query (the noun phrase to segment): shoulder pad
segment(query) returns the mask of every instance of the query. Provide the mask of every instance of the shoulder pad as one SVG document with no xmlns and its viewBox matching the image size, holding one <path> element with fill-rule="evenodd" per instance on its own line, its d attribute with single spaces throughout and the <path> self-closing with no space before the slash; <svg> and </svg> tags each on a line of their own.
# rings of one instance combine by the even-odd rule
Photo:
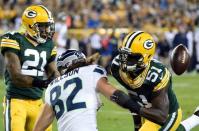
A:
<svg viewBox="0 0 199 131">
<path fill-rule="evenodd" d="M 17 41 L 17 36 L 16 38 L 17 33 L 16 32 L 14 33 L 9 33 L 11 32 L 7 33 L 2 36 L 1 37 L 1 47 L 4 48 L 10 48 L 20 50 L 20 47 L 18 42 Z"/>
<path fill-rule="evenodd" d="M 150 65 L 151 67 L 149 68 L 156 67 L 158 69 L 165 70 L 165 68 L 168 68 L 159 61 L 154 59 L 152 61 L 151 59 Z"/>
<path fill-rule="evenodd" d="M 21 34 L 17 32 L 12 31 L 14 32 L 9 32 L 5 33 L 2 37 L 13 39 L 15 39 L 16 35 Z"/>
<path fill-rule="evenodd" d="M 93 72 L 94 72 L 98 73 L 102 75 L 106 75 L 107 73 L 105 69 L 101 66 L 97 65 L 94 65 L 94 67 Z"/>
<path fill-rule="evenodd" d="M 150 81 L 152 85 L 153 84 L 154 86 L 153 91 L 157 91 L 165 87 L 166 87 L 166 86 L 169 81 L 171 77 L 171 74 L 167 68 L 160 63 L 161 64 L 155 63 L 157 64 L 152 65 L 154 64 L 149 65 L 151 66 L 149 70 L 147 75 L 146 80 Z"/>
</svg>

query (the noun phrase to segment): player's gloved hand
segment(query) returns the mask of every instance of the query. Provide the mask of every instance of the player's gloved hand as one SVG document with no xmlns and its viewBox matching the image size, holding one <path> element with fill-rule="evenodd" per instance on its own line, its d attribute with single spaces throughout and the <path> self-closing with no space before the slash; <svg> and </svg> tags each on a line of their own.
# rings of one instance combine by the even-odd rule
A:
<svg viewBox="0 0 199 131">
<path fill-rule="evenodd" d="M 129 99 L 125 102 L 124 107 L 128 108 L 131 112 L 139 114 L 141 106 L 137 103 L 138 102 L 132 99 Z"/>
<path fill-rule="evenodd" d="M 44 88 L 48 88 L 47 87 L 50 82 L 47 80 L 42 80 L 35 78 L 34 77 L 32 84 L 34 87 Z"/>
<path fill-rule="evenodd" d="M 117 90 L 111 95 L 110 99 L 115 102 L 119 105 L 125 108 L 130 110 L 132 112 L 139 114 L 141 106 L 137 103 L 137 101 L 131 98 L 126 94 L 122 91 L 118 90 Z"/>
<path fill-rule="evenodd" d="M 54 74 L 54 72 L 47 80 L 43 80 L 36 78 L 33 79 L 32 85 L 35 87 L 43 88 L 47 88 L 49 83 L 55 79 Z"/>
</svg>

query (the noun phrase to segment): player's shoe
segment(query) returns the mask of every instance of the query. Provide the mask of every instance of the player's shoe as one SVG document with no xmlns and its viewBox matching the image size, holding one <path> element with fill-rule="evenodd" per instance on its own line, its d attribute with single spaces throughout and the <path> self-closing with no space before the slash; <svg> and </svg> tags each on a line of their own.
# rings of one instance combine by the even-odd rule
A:
<svg viewBox="0 0 199 131">
<path fill-rule="evenodd" d="M 194 116 L 195 115 L 199 117 L 199 105 L 194 112 Z"/>
</svg>

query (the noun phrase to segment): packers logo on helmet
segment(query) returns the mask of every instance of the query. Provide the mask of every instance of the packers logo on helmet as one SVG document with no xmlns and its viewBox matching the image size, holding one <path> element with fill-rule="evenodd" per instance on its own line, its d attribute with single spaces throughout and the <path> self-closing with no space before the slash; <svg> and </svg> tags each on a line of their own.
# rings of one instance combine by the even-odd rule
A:
<svg viewBox="0 0 199 131">
<path fill-rule="evenodd" d="M 121 47 L 120 50 L 119 54 L 121 66 L 124 71 L 135 71 L 139 68 L 143 68 L 147 66 L 154 55 L 156 46 L 154 40 L 151 35 L 145 32 L 141 31 L 135 31 L 137 32 L 132 32 L 130 33 L 125 37 Z"/>
<path fill-rule="evenodd" d="M 32 18 L 36 17 L 37 13 L 36 12 L 32 10 L 29 10 L 25 12 L 26 17 Z"/>
<path fill-rule="evenodd" d="M 144 48 L 149 49 L 153 48 L 154 44 L 154 42 L 153 41 L 149 39 L 150 40 L 146 40 L 144 43 Z"/>
<path fill-rule="evenodd" d="M 39 43 L 44 43 L 48 40 L 46 39 L 51 39 L 53 37 L 55 29 L 54 26 L 54 21 L 51 13 L 47 8 L 42 5 L 34 5 L 26 8 L 22 16 L 22 24 L 24 27 L 27 33 L 31 38 Z"/>
</svg>

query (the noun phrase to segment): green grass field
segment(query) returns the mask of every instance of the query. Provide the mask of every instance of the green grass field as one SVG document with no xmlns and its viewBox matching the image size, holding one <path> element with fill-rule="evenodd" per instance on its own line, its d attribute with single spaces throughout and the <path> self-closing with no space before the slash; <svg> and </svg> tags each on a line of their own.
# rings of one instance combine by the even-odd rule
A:
<svg viewBox="0 0 199 131">
<path fill-rule="evenodd" d="M 184 119 L 191 115 L 195 109 L 199 104 L 199 75 L 193 74 L 184 74 L 186 75 L 178 76 L 174 76 L 173 83 L 173 88 L 175 91 L 177 95 L 178 99 L 183 111 L 183 119 Z M 128 111 L 121 108 L 107 100 L 102 96 L 102 100 L 104 104 L 101 108 L 98 113 L 98 125 L 99 131 L 133 131 L 133 124 L 132 119 Z M 2 79 L 0 82 L 1 91 L 0 92 L 0 102 L 2 103 L 4 94 L 4 85 Z M 3 118 L 2 113 L 0 113 L 1 114 L 0 119 L 0 130 L 3 130 Z M 117 87 L 119 87 L 119 86 L 115 80 L 111 77 L 108 77 L 112 84 L 113 84 Z M 195 128 L 194 127 L 193 131 L 199 131 L 199 126 Z M 56 131 L 56 126 L 54 123 L 54 126 L 53 131 Z M 0 112 L 3 112 L 2 111 L 2 104 L 1 104 L 0 108 Z"/>
</svg>

